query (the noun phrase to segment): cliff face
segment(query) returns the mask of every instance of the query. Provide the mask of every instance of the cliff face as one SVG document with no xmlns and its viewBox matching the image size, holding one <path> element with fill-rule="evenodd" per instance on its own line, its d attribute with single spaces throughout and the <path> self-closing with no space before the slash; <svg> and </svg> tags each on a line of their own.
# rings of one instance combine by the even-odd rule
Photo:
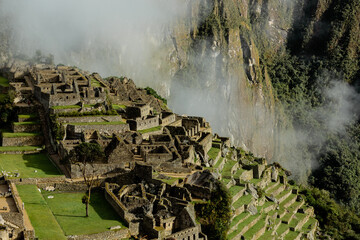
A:
<svg viewBox="0 0 360 240">
<path fill-rule="evenodd" d="M 192 1 L 189 5 L 188 11 L 190 16 L 176 23 L 171 36 L 174 48 L 170 55 L 174 77 L 171 82 L 170 103 L 176 111 L 195 114 L 201 114 L 207 117 L 216 131 L 224 135 L 231 136 L 235 143 L 247 148 L 258 155 L 265 156 L 270 159 L 274 156 L 276 141 L 275 135 L 277 127 L 278 117 L 275 111 L 275 98 L 272 90 L 271 81 L 268 76 L 266 68 L 259 56 L 259 52 L 266 48 L 275 53 L 285 45 L 289 29 L 292 25 L 292 14 L 294 7 L 293 1 L 245 1 L 218 0 L 214 1 Z M 184 94 L 176 90 L 186 88 L 188 93 Z M 180 101 L 180 97 L 186 100 Z"/>
</svg>

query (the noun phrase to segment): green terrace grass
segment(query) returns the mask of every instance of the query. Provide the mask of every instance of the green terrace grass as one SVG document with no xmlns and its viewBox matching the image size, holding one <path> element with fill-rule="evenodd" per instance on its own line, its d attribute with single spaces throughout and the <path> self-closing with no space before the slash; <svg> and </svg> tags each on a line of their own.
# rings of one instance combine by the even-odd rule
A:
<svg viewBox="0 0 360 240">
<path fill-rule="evenodd" d="M 222 178 L 221 180 L 225 186 L 226 185 L 231 181 L 231 179 L 223 178 Z"/>
<path fill-rule="evenodd" d="M 317 221 L 316 219 L 311 217 L 312 218 L 309 218 L 307 222 L 303 225 L 302 230 L 305 231 L 310 230 L 313 224 L 315 224 L 316 220 Z"/>
<path fill-rule="evenodd" d="M 276 232 L 277 232 L 278 236 L 279 236 L 285 232 L 289 229 L 289 225 L 282 223 L 281 223 Z"/>
<path fill-rule="evenodd" d="M 28 122 L 15 122 L 12 124 L 17 125 L 36 125 L 41 124 L 37 121 L 30 121 Z"/>
<path fill-rule="evenodd" d="M 238 168 L 236 172 L 233 176 L 235 178 L 239 178 L 242 174 L 243 172 L 248 171 L 242 168 Z"/>
<path fill-rule="evenodd" d="M 42 146 L 0 146 L 0 152 L 13 151 L 35 151 L 40 149 L 44 149 L 43 148 Z"/>
<path fill-rule="evenodd" d="M 220 150 L 221 149 L 212 147 L 208 152 L 208 154 L 209 158 L 214 159 L 217 157 L 220 151 Z"/>
<path fill-rule="evenodd" d="M 280 207 L 284 207 L 284 205 L 285 205 L 289 202 L 295 198 L 296 200 L 297 196 L 296 194 L 290 194 L 290 196 L 288 196 L 281 204 L 280 202 Z"/>
<path fill-rule="evenodd" d="M 103 85 L 97 80 L 93 78 L 91 78 L 91 86 L 94 87 L 103 87 Z"/>
<path fill-rule="evenodd" d="M 228 235 L 228 239 L 234 239 L 236 235 L 237 236 L 242 230 L 242 229 L 258 217 L 259 217 L 259 214 L 254 214 L 256 215 L 251 215 L 246 219 L 238 225 L 237 229 Z"/>
<path fill-rule="evenodd" d="M 224 158 L 220 157 L 217 162 L 214 166 L 214 169 L 218 169 L 220 165 L 224 160 Z"/>
<path fill-rule="evenodd" d="M 254 184 L 255 186 L 259 184 L 262 180 L 263 179 L 258 179 L 254 178 L 249 181 L 249 182 Z"/>
<path fill-rule="evenodd" d="M 162 126 L 156 126 L 158 127 L 149 128 L 149 129 L 140 130 L 137 132 L 143 133 L 141 134 L 152 132 L 158 131 L 162 129 Z"/>
<path fill-rule="evenodd" d="M 273 186 L 279 183 L 275 182 L 270 182 L 266 187 L 266 188 L 263 190 L 267 193 L 271 191 L 271 189 L 277 188 Z"/>
<path fill-rule="evenodd" d="M 244 238 L 247 239 L 251 239 L 259 230 L 265 226 L 266 222 L 265 223 L 266 217 L 266 215 L 263 215 L 257 222 L 254 226 L 253 226 L 247 231 L 243 234 Z"/>
<path fill-rule="evenodd" d="M 286 189 L 282 191 L 275 196 L 278 200 L 279 199 L 290 193 L 291 195 L 291 189 Z"/>
<path fill-rule="evenodd" d="M 84 104 L 84 107 L 94 107 L 96 105 L 94 104 Z"/>
<path fill-rule="evenodd" d="M 30 137 L 39 136 L 43 134 L 38 132 L 26 133 L 22 133 L 24 132 L 19 133 L 3 132 L 2 133 L 3 137 L 8 138 L 25 137 Z"/>
<path fill-rule="evenodd" d="M 301 213 L 296 213 L 294 217 L 291 221 L 289 225 L 291 227 L 295 228 L 301 220 L 302 220 L 308 215 Z"/>
<path fill-rule="evenodd" d="M 18 115 L 19 120 L 20 119 L 25 119 L 36 118 L 39 116 L 36 114 L 26 114 L 28 115 L 24 114 L 22 114 Z"/>
<path fill-rule="evenodd" d="M 117 121 L 113 122 L 74 122 L 70 124 L 72 125 L 116 125 L 125 124 L 125 122 L 121 121 Z"/>
<path fill-rule="evenodd" d="M 233 219 L 230 224 L 230 229 L 236 225 L 241 221 L 239 220 L 242 220 L 250 216 L 250 213 L 246 212 L 242 212 L 242 213 L 233 218 Z"/>
<path fill-rule="evenodd" d="M 285 235 L 284 240 L 292 240 L 297 238 L 297 237 L 300 233 L 297 231 L 291 231 Z"/>
<path fill-rule="evenodd" d="M 82 108 L 78 105 L 67 105 L 65 106 L 53 106 L 50 108 L 55 109 L 73 109 Z"/>
<path fill-rule="evenodd" d="M 245 188 L 241 186 L 239 186 L 233 185 L 235 186 L 231 186 L 229 189 L 229 193 L 230 193 L 232 197 L 234 196 L 239 192 Z"/>
<path fill-rule="evenodd" d="M 239 208 L 244 205 L 247 204 L 249 204 L 250 203 L 252 199 L 252 195 L 250 194 L 246 195 L 245 195 L 239 198 L 233 205 L 233 206 L 235 209 Z"/>
<path fill-rule="evenodd" d="M 124 224 L 116 212 L 106 200 L 103 192 L 98 192 L 94 191 L 91 195 L 89 210 L 89 217 L 85 217 L 85 206 L 82 202 L 83 192 L 76 193 L 62 192 L 42 192 L 48 206 L 52 212 L 65 234 L 66 235 L 79 235 L 99 233 L 109 230 L 110 227 L 115 226 L 120 226 L 125 228 Z M 55 198 L 48 198 L 51 194 Z"/>
<path fill-rule="evenodd" d="M 42 153 L 38 153 L 36 154 L 0 154 L 0 171 L 3 171 L 13 173 L 20 173 L 20 178 L 36 178 L 53 177 L 57 177 L 62 176 L 57 169 L 50 161 L 46 155 Z"/>
<path fill-rule="evenodd" d="M 9 83 L 8 79 L 4 78 L 5 77 L 0 76 L 0 86 L 3 87 L 9 87 Z"/>
<path fill-rule="evenodd" d="M 41 193 L 40 193 L 35 185 L 18 185 L 17 188 L 21 198 L 24 203 L 25 207 L 30 219 L 31 223 L 35 230 L 36 238 L 48 240 L 50 239 L 55 240 L 67 240 L 61 228 L 53 215 Z"/>
<path fill-rule="evenodd" d="M 232 161 L 228 160 L 227 163 L 226 162 L 222 171 L 222 175 L 225 176 L 226 176 L 230 177 L 231 175 L 231 170 L 233 166 L 237 163 L 236 161 Z"/>
<path fill-rule="evenodd" d="M 125 105 L 117 104 L 113 104 L 112 107 L 114 110 L 123 109 L 127 108 L 126 107 Z"/>
</svg>

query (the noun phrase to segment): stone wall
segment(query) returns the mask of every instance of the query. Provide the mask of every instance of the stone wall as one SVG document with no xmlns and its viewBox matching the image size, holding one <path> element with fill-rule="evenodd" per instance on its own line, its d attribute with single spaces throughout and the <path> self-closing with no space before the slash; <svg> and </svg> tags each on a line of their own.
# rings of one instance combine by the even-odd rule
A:
<svg viewBox="0 0 360 240">
<path fill-rule="evenodd" d="M 102 134 L 106 133 L 111 134 L 115 133 L 120 134 L 130 130 L 129 125 L 127 124 L 115 124 L 95 125 L 74 125 L 70 124 L 68 125 L 67 126 L 67 132 L 69 135 L 73 135 L 80 134 L 85 131 L 90 130 L 96 130 L 101 134 Z"/>
<path fill-rule="evenodd" d="M 12 124 L 12 129 L 14 133 L 25 132 L 39 132 L 41 131 L 41 127 L 40 123 L 36 124 L 22 124 L 18 125 L 16 124 Z"/>
<path fill-rule="evenodd" d="M 200 199 L 204 199 L 209 200 L 211 196 L 211 190 L 208 188 L 195 185 L 185 184 L 184 183 L 184 187 L 191 193 L 191 197 L 193 198 Z"/>
<path fill-rule="evenodd" d="M 127 228 L 125 229 L 111 231 L 107 231 L 100 233 L 88 235 L 76 235 L 68 236 L 67 239 L 70 240 L 100 240 L 98 239 L 105 240 L 115 240 L 129 238 L 130 236 L 129 230 Z"/>
<path fill-rule="evenodd" d="M 108 115 L 104 115 L 102 116 L 92 116 L 74 117 L 58 117 L 57 120 L 58 121 L 62 123 L 82 122 L 116 122 L 121 121 L 123 120 L 121 116 L 119 115 L 111 116 L 113 115 L 107 116 Z"/>
<path fill-rule="evenodd" d="M 43 136 L 30 136 L 26 137 L 21 137 L 3 138 L 2 141 L 2 146 L 38 146 L 43 144 Z"/>
<path fill-rule="evenodd" d="M 130 129 L 134 131 L 137 131 L 151 128 L 159 126 L 159 116 L 157 115 L 155 116 L 149 116 L 148 118 L 144 119 L 129 120 L 126 122 L 130 125 Z"/>
<path fill-rule="evenodd" d="M 199 228 L 201 227 L 196 226 L 194 227 L 185 229 L 181 231 L 175 233 L 167 237 L 167 239 L 171 239 L 173 238 L 177 240 L 189 240 L 187 239 L 197 240 L 201 239 L 205 240 L 208 238 L 202 234 L 200 234 Z"/>
<path fill-rule="evenodd" d="M 166 112 L 164 113 L 162 113 L 162 117 L 160 119 L 160 124 L 163 126 L 169 125 L 170 124 L 174 122 L 175 122 L 176 118 L 175 114 Z"/>
<path fill-rule="evenodd" d="M 125 163 L 111 164 L 107 164 L 103 163 L 105 164 L 91 164 L 93 165 L 87 164 L 86 168 L 86 172 L 89 173 L 93 172 L 94 171 L 96 175 L 102 175 L 111 173 L 117 170 L 117 169 L 121 169 L 125 168 Z M 71 178 L 79 178 L 83 177 L 81 169 L 83 168 L 78 165 L 79 164 L 71 164 L 70 167 L 69 171 L 71 176 Z M 81 162 L 80 165 L 82 165 Z"/>
</svg>

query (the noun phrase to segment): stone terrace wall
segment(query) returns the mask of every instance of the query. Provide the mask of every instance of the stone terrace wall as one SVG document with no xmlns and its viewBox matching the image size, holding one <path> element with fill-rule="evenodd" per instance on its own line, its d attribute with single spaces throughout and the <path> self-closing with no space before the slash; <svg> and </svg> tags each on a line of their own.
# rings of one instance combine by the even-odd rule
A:
<svg viewBox="0 0 360 240">
<path fill-rule="evenodd" d="M 112 116 L 108 116 L 104 115 L 105 116 L 95 116 L 77 117 L 61 117 L 57 118 L 58 121 L 63 123 L 80 122 L 102 122 L 106 121 L 111 122 L 116 122 L 121 121 L 123 120 L 121 116 L 119 115 Z"/>
<path fill-rule="evenodd" d="M 43 143 L 43 136 L 29 136 L 27 137 L 22 137 L 4 138 L 2 140 L 2 146 L 35 146 L 42 145 Z"/>
<path fill-rule="evenodd" d="M 70 236 L 66 238 L 69 240 L 99 240 L 97 239 L 106 240 L 115 240 L 129 238 L 130 236 L 129 230 L 127 228 L 125 229 L 118 230 L 112 231 L 108 231 L 100 233 L 88 235 L 80 235 Z"/>
<path fill-rule="evenodd" d="M 12 124 L 12 128 L 14 133 L 25 132 L 37 132 L 41 131 L 41 127 L 40 123 L 38 124 L 32 124 L 18 125 Z"/>
<path fill-rule="evenodd" d="M 130 130 L 129 125 L 127 124 L 116 124 L 114 125 L 108 124 L 104 125 L 68 125 L 68 129 L 73 132 L 76 133 L 81 133 L 87 130 L 96 130 L 101 134 L 106 132 L 109 133 L 123 133 Z"/>
</svg>

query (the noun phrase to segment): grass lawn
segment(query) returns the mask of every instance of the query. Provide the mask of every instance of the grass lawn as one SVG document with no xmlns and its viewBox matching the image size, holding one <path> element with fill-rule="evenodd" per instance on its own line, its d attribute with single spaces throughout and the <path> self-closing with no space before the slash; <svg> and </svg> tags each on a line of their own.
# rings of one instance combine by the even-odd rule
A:
<svg viewBox="0 0 360 240">
<path fill-rule="evenodd" d="M 9 83 L 8 79 L 4 78 L 5 77 L 0 76 L 0 86 L 3 87 L 9 87 Z"/>
<path fill-rule="evenodd" d="M 24 132 L 18 133 L 4 132 L 2 133 L 3 137 L 9 138 L 22 137 L 28 137 L 39 136 L 43 134 L 41 133 L 36 132 L 28 133 L 22 133 Z"/>
<path fill-rule="evenodd" d="M 53 106 L 50 108 L 55 109 L 76 109 L 81 107 L 78 105 L 67 105 L 65 106 Z"/>
<path fill-rule="evenodd" d="M 150 128 L 148 129 L 140 130 L 137 132 L 143 133 L 147 133 L 161 130 L 162 128 L 162 126 L 158 126 L 156 127 Z"/>
<path fill-rule="evenodd" d="M 97 80 L 93 78 L 91 78 L 91 86 L 94 87 L 103 87 L 103 85 Z"/>
<path fill-rule="evenodd" d="M 43 147 L 41 146 L 0 146 L 0 152 L 11 151 L 35 151 L 39 149 L 43 149 Z"/>
<path fill-rule="evenodd" d="M 127 108 L 126 107 L 125 105 L 113 104 L 112 106 L 114 110 L 123 109 Z"/>
<path fill-rule="evenodd" d="M 39 116 L 36 114 L 25 114 L 27 115 L 23 114 L 22 114 L 18 115 L 19 120 L 20 119 L 25 119 L 36 118 Z"/>
<path fill-rule="evenodd" d="M 61 176 L 57 169 L 50 161 L 46 155 L 42 153 L 36 154 L 0 154 L 0 171 L 4 171 L 14 173 L 16 172 L 19 173 L 21 178 L 29 178 L 36 177 L 40 178 L 47 177 L 56 177 Z"/>
<path fill-rule="evenodd" d="M 208 155 L 210 159 L 215 159 L 218 155 L 220 151 L 220 150 L 221 149 L 212 147 L 208 152 Z"/>
<path fill-rule="evenodd" d="M 40 124 L 40 122 L 34 121 L 31 121 L 27 122 L 15 122 L 12 124 L 17 125 L 36 125 Z"/>
<path fill-rule="evenodd" d="M 85 206 L 82 202 L 82 197 L 84 193 L 51 192 L 50 192 L 43 192 L 43 195 L 54 216 L 66 235 L 77 235 L 90 234 L 102 232 L 109 230 L 110 227 L 119 225 L 124 227 L 124 226 L 119 216 L 107 202 L 104 196 L 103 192 L 93 192 L 91 195 L 91 202 L 89 208 L 89 217 L 85 217 Z M 52 199 L 46 198 L 50 195 L 55 196 Z"/>
<path fill-rule="evenodd" d="M 125 124 L 125 122 L 121 121 L 117 121 L 113 122 L 77 122 L 69 123 L 72 125 L 116 125 Z"/>
<path fill-rule="evenodd" d="M 63 240 L 67 239 L 48 206 L 44 198 L 35 185 L 18 185 L 17 188 L 19 192 L 21 198 L 25 205 L 25 208 L 29 216 L 31 223 L 34 227 L 36 236 L 40 239 L 44 239 Z"/>
</svg>

